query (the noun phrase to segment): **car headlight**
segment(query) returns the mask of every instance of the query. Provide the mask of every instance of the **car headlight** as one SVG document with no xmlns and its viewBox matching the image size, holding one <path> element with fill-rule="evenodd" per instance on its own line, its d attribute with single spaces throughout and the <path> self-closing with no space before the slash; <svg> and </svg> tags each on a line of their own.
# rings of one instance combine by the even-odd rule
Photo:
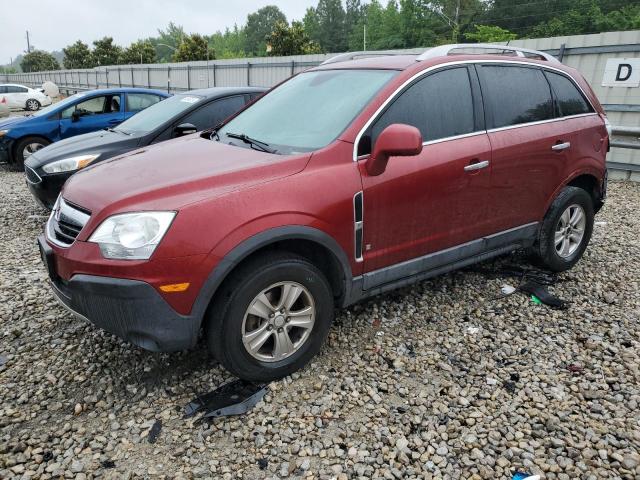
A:
<svg viewBox="0 0 640 480">
<path fill-rule="evenodd" d="M 0 137 L 2 137 L 6 136 L 9 132 L 11 130 L 6 129 L 4 130 L 0 130 Z"/>
<path fill-rule="evenodd" d="M 87 241 L 99 244 L 103 257 L 111 259 L 136 260 L 148 260 L 160 242 L 174 219 L 176 212 L 168 211 L 160 211 L 156 212 L 140 212 L 114 215 L 104 220 Z"/>
<path fill-rule="evenodd" d="M 98 158 L 101 154 L 87 154 L 89 155 L 84 155 L 68 158 L 53 162 L 42 167 L 43 171 L 50 174 L 74 171 L 85 167 Z"/>
</svg>

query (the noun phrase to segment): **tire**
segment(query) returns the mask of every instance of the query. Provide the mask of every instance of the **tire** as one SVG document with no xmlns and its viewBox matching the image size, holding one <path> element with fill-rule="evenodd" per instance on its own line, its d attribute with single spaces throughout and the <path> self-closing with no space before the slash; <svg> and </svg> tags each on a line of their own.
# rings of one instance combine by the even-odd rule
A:
<svg viewBox="0 0 640 480">
<path fill-rule="evenodd" d="M 586 191 L 578 187 L 566 186 L 556 198 L 545 215 L 534 250 L 535 255 L 543 267 L 555 272 L 561 272 L 569 269 L 575 265 L 582 256 L 590 240 L 593 228 L 594 218 L 594 207 L 592 198 Z M 578 221 L 580 212 L 584 217 Z"/>
<path fill-rule="evenodd" d="M 290 253 L 272 253 L 255 259 L 242 266 L 225 281 L 208 311 L 205 328 L 208 348 L 227 370 L 243 380 L 258 382 L 266 382 L 286 376 L 302 368 L 320 349 L 326 337 L 333 319 L 334 305 L 331 287 L 322 272 L 305 258 Z M 297 299 L 284 314 L 273 316 L 274 307 L 278 307 L 286 287 L 290 296 Z M 251 354 L 243 339 L 247 342 L 253 340 L 258 347 Z M 262 292 L 271 307 L 265 308 L 266 302 L 258 299 Z M 261 334 L 261 342 L 245 334 Z M 281 342 L 277 338 L 287 338 L 291 343 Z M 296 326 L 297 323 L 305 323 L 306 328 Z M 292 347 L 278 349 L 277 344 Z M 312 311 L 314 315 L 301 315 Z M 260 312 L 259 316 L 249 312 Z M 310 304 L 313 310 L 306 310 Z"/>
<path fill-rule="evenodd" d="M 26 137 L 18 141 L 15 147 L 15 168 L 20 171 L 24 170 L 24 163 L 30 154 L 43 148 L 51 143 L 51 142 L 44 138 L 30 136 L 32 137 Z M 27 155 L 28 150 L 32 151 Z"/>
<path fill-rule="evenodd" d="M 35 99 L 28 99 L 25 103 L 25 110 L 30 111 L 36 111 L 40 109 L 41 105 L 39 101 Z"/>
</svg>

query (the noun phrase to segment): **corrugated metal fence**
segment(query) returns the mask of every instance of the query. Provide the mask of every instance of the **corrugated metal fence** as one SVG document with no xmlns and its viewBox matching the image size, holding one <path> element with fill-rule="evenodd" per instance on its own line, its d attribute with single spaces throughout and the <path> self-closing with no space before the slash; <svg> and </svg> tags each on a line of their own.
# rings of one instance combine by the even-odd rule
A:
<svg viewBox="0 0 640 480">
<path fill-rule="evenodd" d="M 333 54 L 207 61 L 170 64 L 138 65 L 103 67 L 85 70 L 72 70 L 6 75 L 0 75 L 0 82 L 10 82 L 39 87 L 44 81 L 53 81 L 64 91 L 70 92 L 119 86 L 157 88 L 173 92 L 217 86 L 272 86 L 299 72 L 319 64 Z M 640 30 L 632 31 L 512 41 L 512 45 L 546 51 L 560 58 L 562 62 L 579 70 L 591 84 L 604 107 L 612 124 L 617 126 L 634 128 L 640 125 L 640 86 L 603 86 L 603 78 L 607 60 L 614 58 L 640 58 Z M 608 160 L 616 172 L 612 172 L 611 178 L 629 178 L 640 181 L 640 150 L 613 148 Z M 412 49 L 407 52 L 419 52 L 425 49 Z"/>
</svg>

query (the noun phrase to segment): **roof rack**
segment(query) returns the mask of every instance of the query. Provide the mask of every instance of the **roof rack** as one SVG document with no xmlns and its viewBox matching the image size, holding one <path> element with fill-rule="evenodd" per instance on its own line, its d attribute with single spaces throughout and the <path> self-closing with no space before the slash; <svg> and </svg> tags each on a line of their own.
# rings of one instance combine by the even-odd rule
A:
<svg viewBox="0 0 640 480">
<path fill-rule="evenodd" d="M 416 52 L 409 52 L 405 51 L 401 52 L 397 51 L 358 51 L 354 52 L 350 52 L 339 54 L 328 59 L 322 62 L 320 65 L 324 65 L 328 64 L 353 60 L 359 57 L 391 56 L 406 55 L 416 55 Z"/>
<path fill-rule="evenodd" d="M 513 46 L 496 44 L 447 44 L 428 49 L 417 57 L 415 61 L 422 61 L 438 57 L 450 55 L 455 50 L 467 50 L 467 52 L 461 52 L 466 54 L 470 50 L 491 50 L 501 52 L 513 52 L 517 57 L 536 58 L 556 63 L 561 63 L 557 58 L 545 52 Z"/>
</svg>

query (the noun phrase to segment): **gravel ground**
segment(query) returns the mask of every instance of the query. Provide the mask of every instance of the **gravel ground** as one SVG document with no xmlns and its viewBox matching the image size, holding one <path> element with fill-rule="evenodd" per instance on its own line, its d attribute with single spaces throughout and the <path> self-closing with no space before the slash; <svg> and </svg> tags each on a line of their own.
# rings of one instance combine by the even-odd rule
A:
<svg viewBox="0 0 640 480">
<path fill-rule="evenodd" d="M 569 310 L 560 311 L 537 305 L 521 293 L 498 299 L 501 285 L 517 280 L 461 271 L 388 294 L 340 312 L 322 353 L 302 372 L 269 386 L 269 393 L 249 414 L 200 424 L 182 418 L 180 410 L 196 393 L 208 392 L 230 377 L 202 348 L 181 354 L 153 354 L 139 350 L 71 316 L 53 301 L 33 238 L 42 230 L 45 212 L 34 205 L 18 173 L 0 171 L 0 365 L 0 446 L 0 478 L 158 478 L 212 477 L 217 478 L 510 478 L 517 469 L 557 479 L 640 478 L 640 296 L 638 288 L 640 265 L 640 184 L 611 183 L 609 201 L 597 219 L 594 236 L 584 259 L 551 289 L 561 298 L 572 300 Z M 155 443 L 148 442 L 148 433 L 155 420 L 162 420 L 162 429 Z M 522 260 L 517 255 L 485 267 Z"/>
</svg>

